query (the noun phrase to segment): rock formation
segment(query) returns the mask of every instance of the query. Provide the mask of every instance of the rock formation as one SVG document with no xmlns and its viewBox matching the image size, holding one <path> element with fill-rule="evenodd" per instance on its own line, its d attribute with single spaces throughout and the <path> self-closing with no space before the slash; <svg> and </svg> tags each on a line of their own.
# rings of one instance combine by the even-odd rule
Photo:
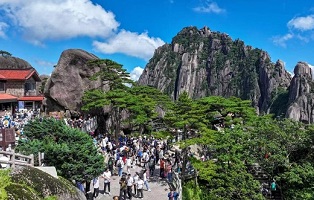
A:
<svg viewBox="0 0 314 200">
<path fill-rule="evenodd" d="M 18 200 L 22 199 L 27 200 L 40 200 L 50 196 L 55 196 L 59 200 L 69 200 L 67 199 L 76 200 L 84 200 L 86 199 L 83 193 L 81 192 L 68 181 L 63 178 L 59 177 L 59 180 L 50 175 L 38 169 L 30 167 L 20 167 L 13 170 L 11 174 L 11 181 L 12 183 L 8 185 L 5 189 L 8 195 L 8 200 Z"/>
<path fill-rule="evenodd" d="M 0 68 L 3 69 L 26 69 L 33 68 L 28 62 L 22 59 L 16 57 L 10 56 L 0 56 Z"/>
<path fill-rule="evenodd" d="M 41 75 L 39 76 L 41 80 L 40 82 L 36 82 L 36 89 L 38 94 L 42 94 L 44 93 L 44 89 L 48 79 L 49 79 L 50 76 L 48 75 Z"/>
<path fill-rule="evenodd" d="M 296 66 L 294 70 L 294 76 L 290 84 L 288 108 L 286 113 L 286 117 L 289 118 L 306 123 L 313 123 L 314 121 L 314 83 L 312 75 L 312 71 L 308 64 L 304 62 L 299 62 Z"/>
<path fill-rule="evenodd" d="M 170 95 L 173 99 L 177 99 L 179 95 L 185 91 L 193 98 L 198 98 L 206 96 L 214 95 L 226 97 L 235 96 L 244 99 L 252 100 L 254 106 L 261 112 L 267 112 L 271 104 L 272 95 L 280 88 L 287 89 L 291 80 L 291 76 L 284 68 L 283 63 L 279 61 L 272 63 L 269 55 L 265 51 L 247 46 L 240 40 L 233 41 L 227 34 L 211 31 L 206 27 L 199 30 L 195 27 L 186 27 L 174 37 L 171 44 L 166 44 L 158 48 L 146 66 L 138 82 L 143 85 L 148 85 L 153 86 Z"/>
<path fill-rule="evenodd" d="M 44 92 L 45 98 L 44 104 L 47 112 L 54 111 L 69 111 L 72 116 L 78 115 L 81 111 L 82 103 L 82 96 L 86 90 L 98 88 L 102 87 L 102 84 L 100 80 L 90 80 L 91 76 L 100 71 L 100 68 L 95 66 L 92 67 L 87 64 L 87 62 L 93 60 L 98 59 L 98 57 L 83 50 L 77 49 L 70 49 L 64 51 L 61 55 L 59 60 L 55 68 L 47 82 L 45 86 Z"/>
</svg>

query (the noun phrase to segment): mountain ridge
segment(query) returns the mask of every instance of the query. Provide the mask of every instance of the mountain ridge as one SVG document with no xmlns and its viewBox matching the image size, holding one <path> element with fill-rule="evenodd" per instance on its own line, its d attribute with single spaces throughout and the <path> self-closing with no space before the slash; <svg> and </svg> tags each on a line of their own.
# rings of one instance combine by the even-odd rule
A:
<svg viewBox="0 0 314 200">
<path fill-rule="evenodd" d="M 291 80 L 291 76 L 284 68 L 283 62 L 279 60 L 275 63 L 272 63 L 270 57 L 266 51 L 247 45 L 245 45 L 243 41 L 238 39 L 234 40 L 226 33 L 214 32 L 207 27 L 199 29 L 192 26 L 183 28 L 172 40 L 171 44 L 166 44 L 158 48 L 148 63 L 139 79 L 139 84 L 153 86 L 168 94 L 172 99 L 176 100 L 180 94 L 185 91 L 193 98 L 199 98 L 213 95 L 226 97 L 235 96 L 244 99 L 252 100 L 252 105 L 261 113 L 267 113 L 270 107 L 272 99 L 271 95 L 279 89 L 288 89 Z"/>
</svg>

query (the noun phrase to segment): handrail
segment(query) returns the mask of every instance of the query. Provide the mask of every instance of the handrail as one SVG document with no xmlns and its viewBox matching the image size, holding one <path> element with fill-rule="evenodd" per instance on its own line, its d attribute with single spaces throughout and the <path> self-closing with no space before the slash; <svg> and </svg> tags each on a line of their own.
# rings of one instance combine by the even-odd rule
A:
<svg viewBox="0 0 314 200">
<path fill-rule="evenodd" d="M 173 180 L 173 184 L 176 190 L 179 194 L 178 200 L 181 200 L 182 198 L 182 189 L 181 180 L 179 176 L 179 173 L 175 172 L 173 173 L 174 175 Z"/>
<path fill-rule="evenodd" d="M 0 155 L 4 156 L 8 156 L 9 160 L 8 161 L 4 160 L 0 160 L 0 164 L 10 164 L 10 167 L 15 168 L 16 165 L 23 166 L 29 166 L 33 167 L 34 165 L 34 155 L 32 154 L 28 156 L 21 154 L 17 153 L 16 154 L 14 150 L 10 151 L 0 151 Z M 25 159 L 25 161 L 20 159 L 23 158 Z"/>
</svg>

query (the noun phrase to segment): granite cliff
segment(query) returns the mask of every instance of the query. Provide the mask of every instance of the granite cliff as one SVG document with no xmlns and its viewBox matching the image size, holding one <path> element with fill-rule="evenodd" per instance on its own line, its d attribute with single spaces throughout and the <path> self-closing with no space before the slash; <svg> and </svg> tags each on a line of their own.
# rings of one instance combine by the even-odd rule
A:
<svg viewBox="0 0 314 200">
<path fill-rule="evenodd" d="M 299 62 L 296 66 L 294 70 L 294 76 L 291 82 L 290 87 L 289 93 L 288 108 L 286 114 L 286 118 L 290 118 L 306 123 L 314 123 L 314 83 L 312 74 L 312 70 L 307 63 L 303 62 Z"/>
<path fill-rule="evenodd" d="M 279 61 L 272 63 L 269 54 L 262 50 L 245 45 L 243 41 L 239 40 L 232 40 L 226 33 L 213 32 L 206 27 L 199 30 L 195 27 L 185 27 L 173 39 L 171 44 L 166 44 L 158 48 L 146 66 L 139 80 L 139 84 L 153 86 L 170 95 L 173 99 L 177 99 L 180 94 L 185 91 L 193 98 L 199 98 L 212 95 L 227 97 L 234 96 L 244 99 L 252 100 L 252 104 L 259 112 L 264 113 L 269 112 L 273 97 L 277 95 L 277 90 L 287 90 L 291 80 L 291 76 L 284 68 L 283 62 Z"/>
</svg>

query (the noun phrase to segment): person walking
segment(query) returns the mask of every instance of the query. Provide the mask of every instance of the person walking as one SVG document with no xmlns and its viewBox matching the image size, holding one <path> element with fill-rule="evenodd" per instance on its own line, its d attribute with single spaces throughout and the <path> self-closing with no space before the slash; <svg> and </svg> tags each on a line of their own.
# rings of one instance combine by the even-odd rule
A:
<svg viewBox="0 0 314 200">
<path fill-rule="evenodd" d="M 165 170 L 164 172 L 165 168 L 165 163 L 164 158 L 161 158 L 160 161 L 160 177 L 163 178 L 164 178 L 164 174 Z"/>
<path fill-rule="evenodd" d="M 132 200 L 132 187 L 134 183 L 133 176 L 132 178 L 131 174 L 128 174 L 127 181 L 127 190 L 128 198 L 131 200 Z"/>
<path fill-rule="evenodd" d="M 105 172 L 103 173 L 104 183 L 104 194 L 106 194 L 106 190 L 108 186 L 108 194 L 111 195 L 110 190 L 110 183 L 112 174 L 111 173 L 108 168 L 107 168 Z"/>
<path fill-rule="evenodd" d="M 114 159 L 111 155 L 108 161 L 108 166 L 109 170 L 111 173 L 112 174 L 113 174 L 114 164 Z"/>
<path fill-rule="evenodd" d="M 153 154 L 150 156 L 149 163 L 149 168 L 150 176 L 153 177 L 154 176 L 155 166 L 155 157 Z"/>
<path fill-rule="evenodd" d="M 126 159 L 127 173 L 130 173 L 130 171 L 132 164 L 132 160 L 130 156 Z"/>
<path fill-rule="evenodd" d="M 127 188 L 127 181 L 125 175 L 122 175 L 122 176 L 119 182 L 120 186 L 120 198 L 118 199 L 122 200 L 122 196 L 123 198 L 123 200 L 126 200 Z"/>
<path fill-rule="evenodd" d="M 177 200 L 179 196 L 179 193 L 172 189 L 171 189 L 169 193 L 168 194 L 168 200 Z"/>
<path fill-rule="evenodd" d="M 170 160 L 168 160 L 166 167 L 166 171 L 168 182 L 171 183 L 172 181 L 172 165 Z"/>
<path fill-rule="evenodd" d="M 122 157 L 119 157 L 119 161 L 118 159 L 116 166 L 117 166 L 118 174 L 118 176 L 121 177 L 122 175 L 124 164 L 123 159 L 122 161 Z"/>
<path fill-rule="evenodd" d="M 93 195 L 94 198 L 97 198 L 99 194 L 99 177 L 97 177 L 93 179 L 93 186 L 94 190 Z"/>
<path fill-rule="evenodd" d="M 139 180 L 137 182 L 137 195 L 138 193 L 137 198 L 143 199 L 143 192 L 144 182 L 139 176 Z"/>
<path fill-rule="evenodd" d="M 270 186 L 271 186 L 271 197 L 274 198 L 277 188 L 277 185 L 275 179 L 273 179 L 273 180 Z"/>
<path fill-rule="evenodd" d="M 151 189 L 149 187 L 147 177 L 147 171 L 146 168 L 143 172 L 143 178 L 144 184 L 146 187 L 147 191 L 151 192 Z"/>
<path fill-rule="evenodd" d="M 133 177 L 134 187 L 134 195 L 136 196 L 138 194 L 137 191 L 137 183 L 139 179 L 139 174 L 137 171 Z"/>
</svg>

